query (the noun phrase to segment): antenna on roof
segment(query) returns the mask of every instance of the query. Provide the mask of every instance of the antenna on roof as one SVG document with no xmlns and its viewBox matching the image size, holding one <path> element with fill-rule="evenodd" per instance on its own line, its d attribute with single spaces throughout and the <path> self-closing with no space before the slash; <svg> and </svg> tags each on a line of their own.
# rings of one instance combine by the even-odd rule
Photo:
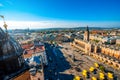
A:
<svg viewBox="0 0 120 80">
<path fill-rule="evenodd" d="M 4 24 L 3 27 L 5 28 L 6 32 L 6 38 L 8 38 L 8 34 L 7 27 L 8 27 L 6 23 L 3 15 L 0 15 L 0 16 L 3 20 Z"/>
</svg>

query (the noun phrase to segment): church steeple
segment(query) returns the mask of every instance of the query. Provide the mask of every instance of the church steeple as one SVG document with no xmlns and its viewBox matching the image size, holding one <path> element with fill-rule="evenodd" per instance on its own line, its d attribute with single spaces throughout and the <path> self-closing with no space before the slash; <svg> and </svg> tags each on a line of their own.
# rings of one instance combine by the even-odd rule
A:
<svg viewBox="0 0 120 80">
<path fill-rule="evenodd" d="M 85 41 L 89 41 L 89 27 L 87 25 L 86 30 L 84 34 L 84 39 Z"/>
<path fill-rule="evenodd" d="M 89 31 L 88 25 L 87 24 L 86 31 L 90 32 Z"/>
</svg>

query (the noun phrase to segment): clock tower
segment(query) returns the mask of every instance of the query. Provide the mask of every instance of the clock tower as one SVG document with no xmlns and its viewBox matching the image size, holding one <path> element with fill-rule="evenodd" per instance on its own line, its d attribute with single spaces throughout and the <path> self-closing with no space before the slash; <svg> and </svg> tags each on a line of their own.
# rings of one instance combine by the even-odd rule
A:
<svg viewBox="0 0 120 80">
<path fill-rule="evenodd" d="M 89 41 L 89 27 L 87 25 L 86 30 L 84 33 L 84 39 L 85 41 Z"/>
</svg>

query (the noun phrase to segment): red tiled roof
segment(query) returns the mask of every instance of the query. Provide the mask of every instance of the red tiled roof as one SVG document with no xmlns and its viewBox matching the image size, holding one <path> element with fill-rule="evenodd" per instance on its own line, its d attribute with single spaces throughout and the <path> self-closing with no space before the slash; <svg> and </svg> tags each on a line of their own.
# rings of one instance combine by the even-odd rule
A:
<svg viewBox="0 0 120 80">
<path fill-rule="evenodd" d="M 27 54 L 24 54 L 24 58 L 29 58 L 33 55 L 31 54 L 34 54 L 34 52 L 40 52 L 45 50 L 44 46 L 40 46 L 35 48 L 36 49 L 29 49 L 34 45 L 31 44 L 29 45 L 24 45 L 22 46 L 25 50 L 26 48 Z"/>
<path fill-rule="evenodd" d="M 21 48 L 26 49 L 30 49 L 31 46 L 32 48 L 33 44 L 26 44 L 21 46 L 23 47 Z"/>
</svg>

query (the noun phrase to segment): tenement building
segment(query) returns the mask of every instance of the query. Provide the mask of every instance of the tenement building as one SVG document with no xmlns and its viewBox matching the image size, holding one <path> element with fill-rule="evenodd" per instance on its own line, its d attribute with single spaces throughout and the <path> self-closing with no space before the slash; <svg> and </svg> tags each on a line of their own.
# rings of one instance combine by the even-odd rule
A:
<svg viewBox="0 0 120 80">
<path fill-rule="evenodd" d="M 95 40 L 91 40 L 89 39 L 90 33 L 89 32 L 89 28 L 87 25 L 87 28 L 84 34 L 84 39 L 76 38 L 74 40 L 71 44 L 70 42 L 71 45 L 83 51 L 87 54 L 92 56 L 99 60 L 104 61 L 102 62 L 106 63 L 110 65 L 114 65 L 112 66 L 115 67 L 119 69 L 120 69 L 120 63 L 119 65 L 120 57 L 120 48 L 114 45 L 115 46 L 111 45 L 106 45 L 100 42 L 98 42 Z"/>
</svg>

